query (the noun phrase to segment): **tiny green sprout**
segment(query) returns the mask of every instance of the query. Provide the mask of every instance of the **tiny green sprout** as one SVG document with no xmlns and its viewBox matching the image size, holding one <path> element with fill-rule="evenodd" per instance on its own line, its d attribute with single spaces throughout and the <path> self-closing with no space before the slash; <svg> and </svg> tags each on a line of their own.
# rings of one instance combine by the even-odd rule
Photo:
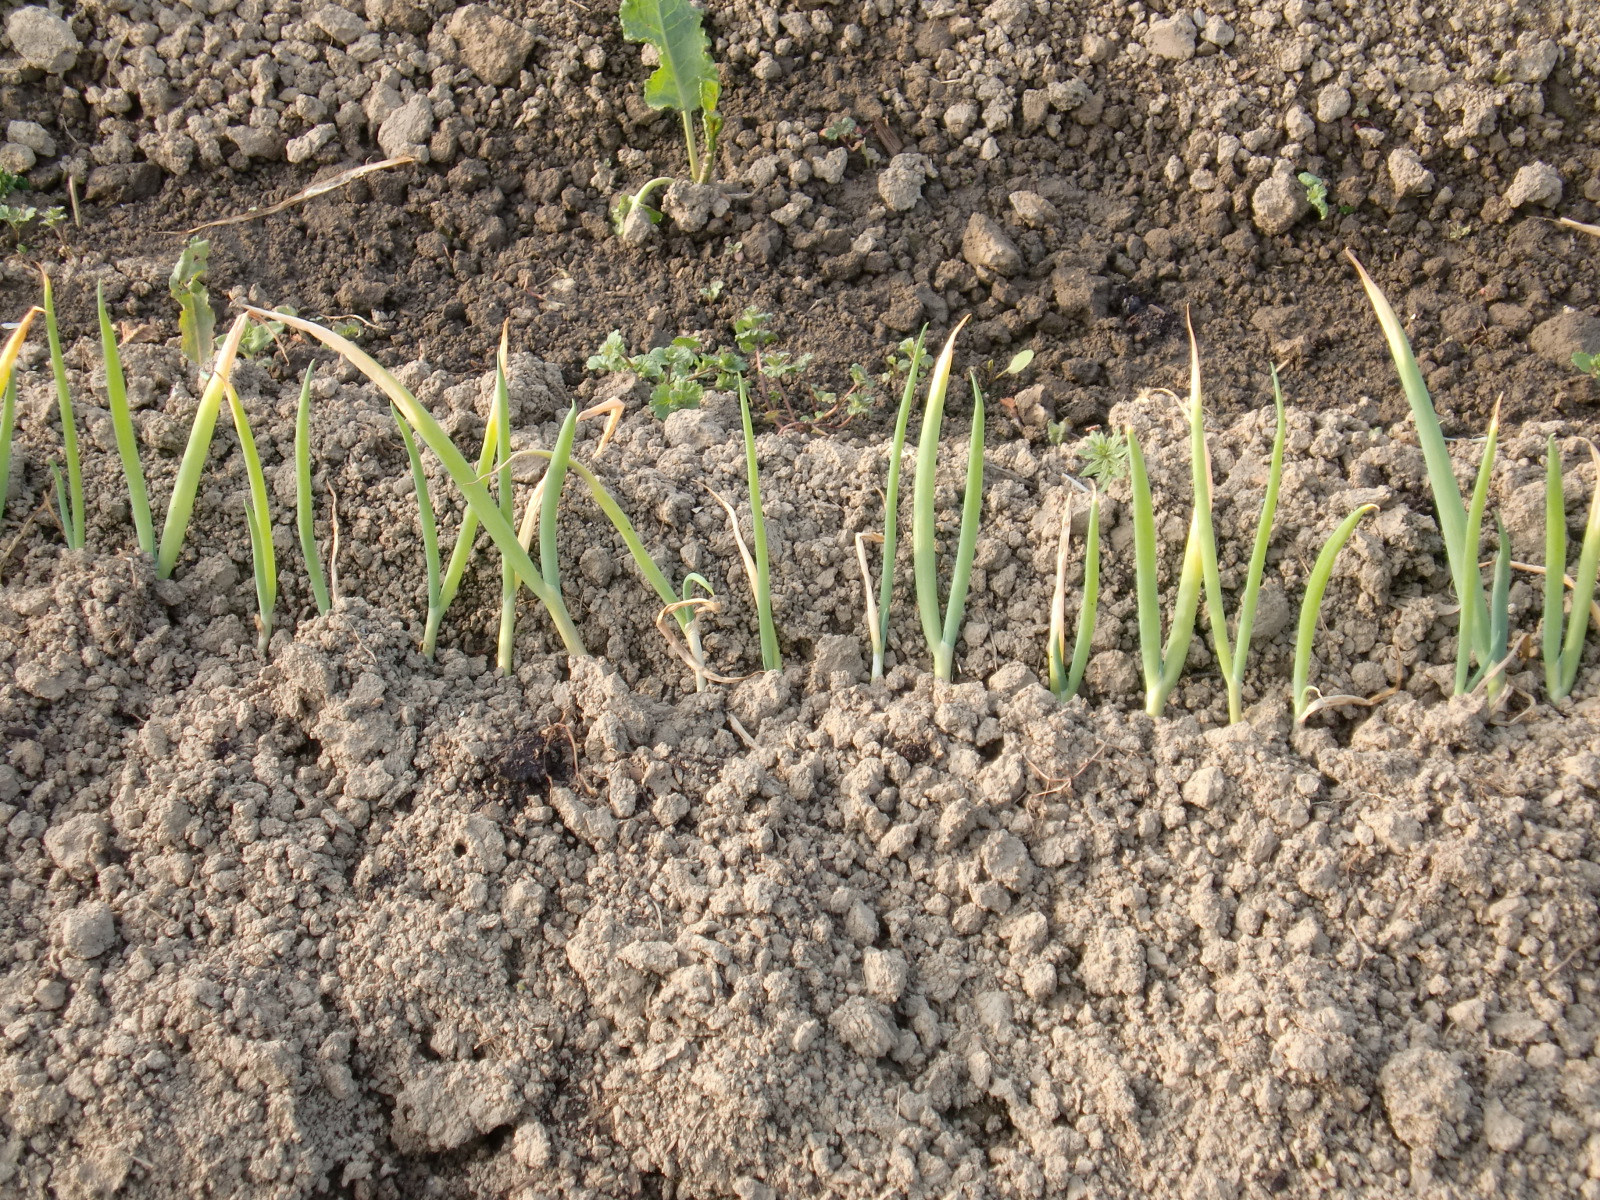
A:
<svg viewBox="0 0 1600 1200">
<path fill-rule="evenodd" d="M 662 212 L 648 204 L 650 193 L 674 182 L 670 177 L 656 177 L 643 184 L 636 192 L 619 196 L 612 206 L 610 212 L 614 231 L 621 237 L 630 216 L 636 209 L 652 224 L 659 224 L 663 218 Z"/>
<path fill-rule="evenodd" d="M 1304 188 L 1307 201 L 1317 212 L 1320 219 L 1325 219 L 1330 215 L 1329 194 L 1326 182 L 1318 176 L 1308 171 L 1301 171 L 1296 178 Z"/>
<path fill-rule="evenodd" d="M 710 42 L 702 24 L 703 14 L 686 0 L 623 0 L 618 14 L 625 40 L 650 44 L 658 53 L 659 65 L 646 83 L 643 97 L 650 108 L 677 110 L 681 116 L 692 182 L 699 184 L 710 183 L 714 171 L 717 139 L 724 121 L 718 112 L 720 85 L 717 68 L 709 55 Z M 698 140 L 692 115 L 701 113 L 701 127 Z"/>
<path fill-rule="evenodd" d="M 1451 221 L 1446 224 L 1443 235 L 1447 241 L 1459 241 L 1469 236 L 1475 232 L 1474 227 L 1466 223 L 1455 221 Z"/>
<path fill-rule="evenodd" d="M 847 114 L 839 117 L 822 130 L 820 136 L 824 139 L 830 141 L 839 141 L 851 139 L 855 136 L 858 130 L 857 123 L 852 116 Z"/>
<path fill-rule="evenodd" d="M 1572 356 L 1572 363 L 1577 370 L 1600 383 L 1600 354 L 1576 352 Z"/>
<path fill-rule="evenodd" d="M 1006 375 L 1018 375 L 1025 371 L 1032 362 L 1036 353 L 1030 348 L 1017 352 L 1010 360 L 1002 373 Z"/>
<path fill-rule="evenodd" d="M 744 354 L 754 354 L 761 348 L 776 341 L 777 336 L 769 327 L 773 316 L 752 306 L 746 308 L 732 323 L 735 343 Z"/>
<path fill-rule="evenodd" d="M 1046 425 L 1046 439 L 1049 445 L 1058 446 L 1064 444 L 1067 437 L 1071 432 L 1072 428 L 1071 422 L 1066 420 L 1059 421 L 1048 421 Z"/>
<path fill-rule="evenodd" d="M 27 249 L 20 241 L 22 227 L 31 222 L 38 214 L 38 210 L 32 206 L 0 204 L 0 220 L 10 227 L 19 250 Z"/>
<path fill-rule="evenodd" d="M 16 191 L 28 189 L 28 184 L 25 178 L 0 167 L 0 201 L 4 201 Z"/>
<path fill-rule="evenodd" d="M 716 302 L 723 293 L 725 286 L 725 281 L 721 279 L 714 279 L 707 285 L 699 288 L 699 296 L 709 302 Z"/>
<path fill-rule="evenodd" d="M 333 331 L 343 339 L 354 342 L 361 339 L 365 331 L 363 324 L 357 321 L 349 321 L 334 326 Z"/>
<path fill-rule="evenodd" d="M 1121 431 L 1108 431 L 1096 429 L 1089 432 L 1076 448 L 1076 454 L 1083 465 L 1080 472 L 1086 478 L 1097 480 L 1103 487 L 1127 474 L 1129 467 L 1129 442 Z M 1070 427 L 1068 422 L 1058 422 L 1047 427 L 1047 436 L 1051 437 L 1052 444 L 1060 444 Z M 1059 437 L 1053 436 L 1053 430 L 1059 427 L 1061 431 Z"/>
<path fill-rule="evenodd" d="M 270 349 L 285 327 L 281 321 L 269 320 L 265 322 L 251 324 L 240 344 L 240 353 L 250 359 Z M 281 306 L 273 311 L 291 315 L 297 315 L 296 310 L 290 306 Z"/>
</svg>

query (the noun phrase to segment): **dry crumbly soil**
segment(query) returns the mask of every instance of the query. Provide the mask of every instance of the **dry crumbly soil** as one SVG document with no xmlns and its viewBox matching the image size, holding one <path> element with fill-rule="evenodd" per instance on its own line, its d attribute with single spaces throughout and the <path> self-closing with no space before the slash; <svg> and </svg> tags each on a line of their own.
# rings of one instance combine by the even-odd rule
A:
<svg viewBox="0 0 1600 1200">
<path fill-rule="evenodd" d="M 1493 489 L 1519 561 L 1542 559 L 1544 439 L 1561 440 L 1574 532 L 1597 483 L 1583 448 L 1597 393 L 1566 365 L 1599 325 L 1589 242 L 1547 218 L 1597 218 L 1595 12 L 1575 6 L 1216 5 L 1199 12 L 1045 2 L 712 7 L 708 20 L 727 76 L 726 212 L 627 249 L 603 222 L 613 191 L 680 164 L 674 126 L 632 100 L 644 70 L 603 11 L 573 5 L 454 10 L 375 0 L 365 10 L 228 0 L 194 9 L 121 3 L 77 8 L 54 74 L 3 49 L 0 107 L 24 127 L 41 198 L 81 177 L 84 227 L 4 262 L 6 311 L 33 302 L 33 259 L 56 274 L 88 479 L 89 549 L 68 553 L 43 506 L 59 439 L 42 348 L 24 352 L 18 446 L 0 561 L 0 1194 L 27 1197 L 943 1197 L 1600 1196 L 1600 678 L 1592 645 L 1571 704 L 1537 705 L 1538 578 L 1519 572 L 1511 602 L 1521 656 L 1506 709 L 1449 695 L 1456 622 L 1422 462 L 1376 328 L 1336 251 L 1353 246 L 1398 303 L 1452 432 L 1474 433 L 1502 392 L 1509 419 Z M 306 346 L 237 369 L 266 467 L 284 579 L 277 635 L 257 657 L 241 456 L 222 429 L 174 579 L 135 554 L 89 315 L 99 282 L 123 325 L 135 420 L 160 514 L 197 396 L 165 293 L 179 228 L 277 197 L 383 150 L 426 158 L 274 218 L 214 231 L 212 293 L 373 320 L 367 339 L 465 447 L 478 443 L 493 390 L 485 355 L 508 316 L 516 445 L 550 446 L 569 402 L 597 391 L 581 362 L 613 325 L 636 345 L 697 329 L 715 340 L 754 301 L 829 389 L 925 320 L 936 338 L 970 312 L 963 364 L 1035 348 L 1024 391 L 994 409 L 973 590 L 953 686 L 931 680 L 902 560 L 886 681 L 867 682 L 854 534 L 881 526 L 886 417 L 826 435 L 770 430 L 758 438 L 785 669 L 699 692 L 653 628 L 657 605 L 597 508 L 573 484 L 561 525 L 566 596 L 594 659 L 568 659 L 541 612 L 523 604 L 512 675 L 493 672 L 499 573 L 481 545 L 432 663 L 416 651 L 426 599 L 411 483 L 387 403 L 351 371 L 323 361 L 312 387 L 320 540 L 338 494 L 340 605 L 317 617 L 293 540 L 292 421 Z M 1039 683 L 1055 544 L 1075 457 L 1043 436 L 1046 419 L 1134 425 L 1148 449 L 1168 597 L 1189 508 L 1186 430 L 1174 401 L 1139 389 L 1182 384 L 1186 302 L 1204 339 L 1224 588 L 1238 592 L 1266 476 L 1265 364 L 1287 364 L 1289 458 L 1240 724 L 1232 727 L 1205 636 L 1161 720 L 1141 716 L 1126 483 L 1108 495 L 1101 614 L 1084 697 L 1059 705 Z M 704 489 L 744 495 L 736 403 L 717 393 L 663 425 L 635 406 L 606 451 L 587 426 L 577 441 L 671 577 L 702 571 L 725 603 L 705 632 L 712 666 L 738 676 L 760 662 L 754 619 L 726 520 Z M 1319 687 L 1385 699 L 1290 728 L 1284 694 L 1304 577 L 1333 523 L 1358 503 L 1379 505 L 1339 560 L 1316 647 Z M 966 443 L 953 428 L 941 471 L 941 529 L 952 538 Z M 1348 211 L 1319 222 L 1284 169 L 1316 172 Z M 846 113 L 860 128 L 840 162 L 819 132 Z M 430 462 L 447 541 L 461 509 Z M 1480 445 L 1453 444 L 1466 478 Z"/>
</svg>

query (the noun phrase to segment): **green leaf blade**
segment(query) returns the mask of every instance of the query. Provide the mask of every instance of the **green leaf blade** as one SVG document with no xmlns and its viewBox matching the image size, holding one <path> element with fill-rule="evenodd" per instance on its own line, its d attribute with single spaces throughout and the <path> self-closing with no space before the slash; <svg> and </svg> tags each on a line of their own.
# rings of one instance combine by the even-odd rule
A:
<svg viewBox="0 0 1600 1200">
<path fill-rule="evenodd" d="M 690 113 L 704 109 L 714 112 L 721 84 L 709 52 L 709 40 L 702 26 L 702 14 L 685 0 L 624 0 L 618 13 L 624 36 L 628 41 L 647 42 L 659 50 L 660 64 L 645 85 L 644 97 L 649 107 Z"/>
</svg>

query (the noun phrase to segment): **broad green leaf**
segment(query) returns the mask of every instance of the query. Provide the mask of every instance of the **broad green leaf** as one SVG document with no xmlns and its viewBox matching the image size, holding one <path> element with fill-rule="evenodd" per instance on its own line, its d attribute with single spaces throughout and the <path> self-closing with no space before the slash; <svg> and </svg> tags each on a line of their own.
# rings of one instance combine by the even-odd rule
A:
<svg viewBox="0 0 1600 1200">
<path fill-rule="evenodd" d="M 709 55 L 709 41 L 702 26 L 702 14 L 686 0 L 623 0 L 619 15 L 624 37 L 630 41 L 650 43 L 660 52 L 660 64 L 645 85 L 645 101 L 653 108 L 669 108 L 688 113 L 715 107 L 719 89 L 717 70 Z"/>
</svg>

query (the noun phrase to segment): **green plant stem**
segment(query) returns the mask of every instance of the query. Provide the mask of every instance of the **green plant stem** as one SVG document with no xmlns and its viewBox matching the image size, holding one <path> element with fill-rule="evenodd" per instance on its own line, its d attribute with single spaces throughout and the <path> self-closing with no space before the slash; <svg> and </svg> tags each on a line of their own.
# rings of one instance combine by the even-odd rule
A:
<svg viewBox="0 0 1600 1200">
<path fill-rule="evenodd" d="M 741 374 L 738 384 L 752 520 L 753 546 L 756 569 L 755 592 L 763 666 L 768 671 L 782 669 L 782 660 L 773 618 L 770 590 L 770 571 L 766 528 L 761 498 L 755 440 L 745 379 Z"/>
<path fill-rule="evenodd" d="M 1381 325 L 1404 390 L 1417 430 L 1456 592 L 1463 609 L 1463 620 L 1484 639 L 1487 634 L 1486 607 L 1478 565 L 1477 544 L 1467 545 L 1467 515 L 1446 442 L 1421 371 L 1398 316 L 1354 255 L 1347 250 L 1346 255 L 1355 267 Z M 1486 640 L 1480 640 L 1478 645 L 1468 647 L 1481 658 L 1486 655 Z"/>
<path fill-rule="evenodd" d="M 1463 598 L 1461 606 L 1454 690 L 1457 695 L 1465 694 L 1476 686 L 1490 666 L 1489 640 L 1490 614 L 1487 606 L 1481 610 Z M 1468 589 L 1482 598 L 1481 574 L 1478 563 L 1482 527 L 1496 454 L 1499 415 L 1497 406 L 1489 427 L 1486 443 L 1469 506 L 1465 536 L 1472 560 L 1471 580 Z M 1477 676 L 1471 674 L 1471 660 L 1475 655 L 1481 667 Z M 1491 695 L 1498 691 L 1497 680 L 1491 680 Z"/>
<path fill-rule="evenodd" d="M 1595 594 L 1597 579 L 1600 575 L 1600 452 L 1591 443 L 1589 447 L 1595 476 L 1595 483 L 1580 550 L 1578 567 L 1574 577 L 1573 604 L 1565 633 L 1560 660 L 1560 693 L 1552 698 L 1560 699 L 1569 695 L 1576 683 L 1588 626 L 1587 614 Z"/>
<path fill-rule="evenodd" d="M 1566 694 L 1562 669 L 1564 579 L 1567 555 L 1567 534 L 1561 454 L 1552 433 L 1547 439 L 1547 455 L 1542 648 L 1547 693 L 1552 700 L 1563 699 Z M 1574 597 L 1574 621 L 1582 619 L 1583 615 Z M 1600 484 L 1595 491 L 1600 496 Z"/>
<path fill-rule="evenodd" d="M 1138 437 L 1130 427 L 1125 434 L 1129 452 L 1129 469 L 1132 504 L 1136 583 L 1137 617 L 1140 639 L 1142 669 L 1148 699 L 1158 685 L 1161 674 L 1161 619 L 1157 572 L 1157 556 L 1152 497 L 1144 458 Z"/>
<path fill-rule="evenodd" d="M 1076 638 L 1072 660 L 1066 682 L 1064 699 L 1070 699 L 1079 689 L 1090 655 L 1096 625 L 1099 590 L 1100 548 L 1100 496 L 1097 490 L 1091 494 L 1090 513 L 1086 539 L 1085 570 L 1083 596 L 1078 617 Z"/>
<path fill-rule="evenodd" d="M 35 306 L 26 313 L 0 350 L 0 405 L 0 520 L 4 516 L 9 488 L 12 448 L 15 425 L 16 392 L 15 365 L 32 323 L 41 310 Z"/>
<path fill-rule="evenodd" d="M 1276 416 L 1276 429 L 1270 461 L 1268 479 L 1243 595 L 1241 599 L 1234 649 L 1233 668 L 1228 680 L 1230 722 L 1238 722 L 1242 705 L 1242 685 L 1251 642 L 1266 558 L 1269 548 L 1281 482 L 1286 435 L 1286 419 L 1285 406 L 1276 366 L 1271 368 Z"/>
<path fill-rule="evenodd" d="M 296 480 L 296 511 L 298 535 L 310 586 L 319 615 L 324 615 L 331 610 L 332 601 L 321 563 L 314 527 L 314 501 L 310 452 L 310 402 L 314 365 L 307 365 L 297 406 L 294 448 Z"/>
<path fill-rule="evenodd" d="M 48 274 L 41 271 L 43 282 L 43 303 L 48 344 L 62 427 L 63 455 L 66 465 L 68 494 L 71 504 L 64 509 L 67 515 L 64 521 L 68 549 L 82 549 L 86 538 L 84 489 L 74 411 L 57 324 L 52 286 Z"/>
<path fill-rule="evenodd" d="M 16 381 L 14 376 L 9 376 L 4 379 L 3 389 L 0 393 L 0 522 L 3 522 L 9 489 L 13 440 L 14 436 L 16 401 Z"/>
<path fill-rule="evenodd" d="M 870 632 L 872 644 L 871 679 L 877 680 L 883 677 L 884 658 L 889 632 L 897 549 L 899 496 L 903 454 L 910 415 L 914 405 L 926 329 L 925 324 L 917 336 L 895 425 L 884 502 L 884 528 L 876 628 Z"/>
<path fill-rule="evenodd" d="M 428 623 L 435 624 L 442 613 L 442 588 L 436 517 L 423 464 L 411 430 L 398 407 L 391 404 L 392 414 L 406 451 L 416 493 L 427 580 L 427 601 Z"/>
<path fill-rule="evenodd" d="M 914 580 L 919 613 L 926 643 L 936 666 L 943 637 L 942 619 L 939 606 L 935 503 L 938 450 L 943 413 L 952 367 L 955 341 L 965 323 L 965 318 L 949 336 L 935 364 L 932 374 L 920 432 L 913 484 L 913 524 L 912 533 Z"/>
<path fill-rule="evenodd" d="M 1337 557 L 1363 517 L 1377 510 L 1377 505 L 1368 504 L 1357 508 L 1344 519 L 1325 543 L 1314 565 L 1308 580 L 1299 619 L 1292 677 L 1292 690 L 1294 717 L 1297 723 L 1305 718 L 1308 705 L 1310 659 L 1316 629 L 1320 616 L 1323 599 Z"/>
<path fill-rule="evenodd" d="M 247 522 L 251 540 L 253 566 L 258 600 L 258 652 L 265 656 L 270 644 L 277 593 L 277 572 L 268 495 L 259 456 L 243 404 L 234 388 L 229 384 L 226 389 L 230 410 L 246 468 L 248 485 Z"/>
<path fill-rule="evenodd" d="M 107 381 L 108 401 L 116 443 L 130 497 L 130 510 L 140 551 L 153 557 L 155 553 L 155 539 L 148 490 L 141 466 L 137 441 L 127 397 L 126 385 L 116 338 L 105 304 L 102 287 L 97 286 L 97 314 Z"/>
<path fill-rule="evenodd" d="M 510 446 L 509 393 L 507 378 L 507 330 L 503 329 L 497 364 L 493 417 L 495 427 L 498 499 L 502 516 L 510 523 L 514 520 L 514 488 L 509 462 Z M 497 668 L 503 674 L 510 674 L 514 665 L 515 620 L 518 589 L 514 574 L 502 555 L 501 566 L 502 593 L 499 633 L 497 644 Z M 555 552 L 554 521 L 555 505 L 542 502 L 540 518 L 540 545 L 541 573 L 547 585 L 560 596 L 559 568 Z M 544 497 L 550 494 L 550 478 L 562 457 L 558 438 L 558 453 L 547 472 Z M 561 430 L 564 437 L 567 433 L 567 424 L 575 424 L 575 407 Z M 559 500 L 560 484 L 557 480 L 555 491 Z M 546 514 L 550 517 L 547 539 Z M 571 440 L 568 436 L 566 448 L 570 451 Z"/>
<path fill-rule="evenodd" d="M 1497 514 L 1496 521 L 1498 543 L 1491 579 L 1489 606 L 1490 624 L 1489 644 L 1490 650 L 1486 676 L 1488 693 L 1493 698 L 1504 686 L 1504 667 L 1508 658 L 1510 626 L 1509 595 L 1511 572 L 1511 545 L 1502 520 Z"/>
<path fill-rule="evenodd" d="M 1133 503 L 1137 610 L 1146 692 L 1146 713 L 1158 718 L 1182 671 L 1192 638 L 1205 575 L 1198 505 L 1192 514 L 1166 647 L 1162 648 L 1155 531 L 1151 493 L 1144 457 L 1136 435 L 1130 427 L 1126 432 Z"/>
<path fill-rule="evenodd" d="M 697 146 L 692 112 L 685 110 L 680 113 L 686 144 L 690 177 L 695 184 L 703 184 L 705 180 L 702 175 L 701 162 Z"/>
<path fill-rule="evenodd" d="M 519 581 L 530 589 L 547 610 L 569 654 L 576 656 L 588 656 L 581 637 L 558 597 L 552 597 L 537 568 L 519 542 L 516 530 L 501 514 L 494 499 L 437 421 L 396 378 L 364 351 L 339 334 L 301 318 L 251 307 L 245 313 L 261 319 L 275 319 L 324 343 L 354 365 L 395 403 L 411 426 L 443 464 L 494 543 L 511 562 Z"/>
<path fill-rule="evenodd" d="M 1238 701 L 1232 686 L 1234 676 L 1232 651 L 1229 641 L 1227 620 L 1221 585 L 1213 517 L 1212 488 L 1209 454 L 1206 442 L 1198 350 L 1192 322 L 1185 314 L 1190 347 L 1191 384 L 1188 408 L 1195 536 L 1199 539 L 1207 610 L 1218 667 L 1227 688 L 1231 723 L 1239 720 Z"/>
<path fill-rule="evenodd" d="M 934 653 L 934 673 L 936 678 L 946 680 L 953 679 L 953 657 L 964 615 L 983 501 L 984 398 L 974 371 L 971 375 L 974 404 L 960 530 L 939 644 Z"/>
<path fill-rule="evenodd" d="M 473 549 L 474 540 L 479 524 L 476 513 L 469 505 L 463 511 L 461 522 L 441 584 L 441 597 L 437 614 L 431 614 L 425 626 L 422 653 L 431 660 L 435 656 L 437 639 L 443 614 L 448 610 L 457 594 Z M 499 443 L 498 434 L 498 419 L 492 416 L 487 424 L 474 478 L 483 479 L 497 461 Z"/>
<path fill-rule="evenodd" d="M 174 568 L 193 512 L 194 504 L 224 392 L 249 316 L 247 312 L 236 320 L 216 357 L 196 410 L 185 451 L 179 467 L 158 550 L 157 561 L 157 578 L 169 578 Z"/>
</svg>

